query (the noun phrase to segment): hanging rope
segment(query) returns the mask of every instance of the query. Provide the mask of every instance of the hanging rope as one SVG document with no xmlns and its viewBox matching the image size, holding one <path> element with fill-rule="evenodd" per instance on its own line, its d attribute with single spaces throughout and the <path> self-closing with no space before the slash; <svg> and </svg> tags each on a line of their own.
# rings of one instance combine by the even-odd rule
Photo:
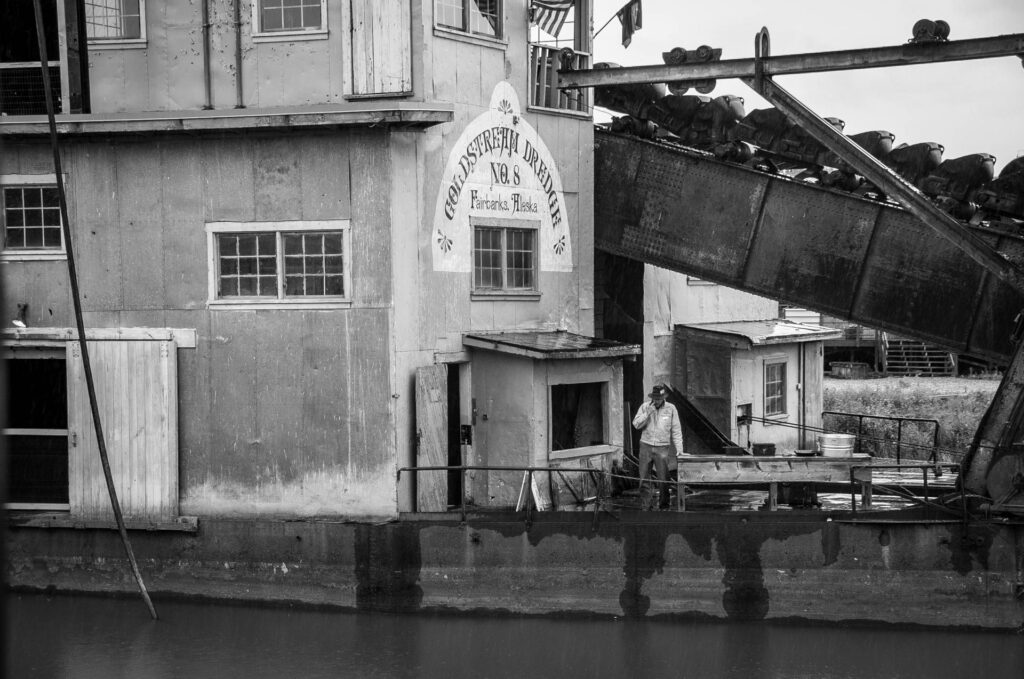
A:
<svg viewBox="0 0 1024 679">
<path fill-rule="evenodd" d="M 122 542 L 142 596 L 154 621 L 158 616 L 145 586 L 129 541 L 111 472 L 99 412 L 95 387 L 87 345 L 70 228 L 56 129 L 54 107 L 40 0 L 33 0 L 36 27 L 50 135 L 58 193 L 64 243 L 77 333 L 99 452 L 108 492 Z"/>
</svg>

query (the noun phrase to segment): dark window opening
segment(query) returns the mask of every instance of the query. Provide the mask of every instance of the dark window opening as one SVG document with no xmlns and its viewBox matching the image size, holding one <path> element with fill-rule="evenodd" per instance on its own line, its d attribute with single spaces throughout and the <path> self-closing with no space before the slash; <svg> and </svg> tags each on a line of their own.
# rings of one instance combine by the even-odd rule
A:
<svg viewBox="0 0 1024 679">
<path fill-rule="evenodd" d="M 556 451 L 604 444 L 603 397 L 603 383 L 581 383 L 575 384 L 552 385 L 551 390 L 551 450 Z"/>
<path fill-rule="evenodd" d="M 61 359 L 19 359 L 6 361 L 8 402 L 5 441 L 8 453 L 9 475 L 9 489 L 8 502 L 34 504 L 67 504 L 69 500 L 68 484 L 67 397 L 66 362 Z"/>
</svg>

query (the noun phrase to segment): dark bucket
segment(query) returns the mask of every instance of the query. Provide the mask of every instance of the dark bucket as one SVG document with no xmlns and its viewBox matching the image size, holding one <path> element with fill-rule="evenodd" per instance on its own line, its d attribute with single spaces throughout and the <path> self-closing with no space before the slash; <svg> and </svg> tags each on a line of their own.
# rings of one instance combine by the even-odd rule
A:
<svg viewBox="0 0 1024 679">
<path fill-rule="evenodd" d="M 776 447 L 774 443 L 754 443 L 752 446 L 754 456 L 774 456 L 775 454 Z"/>
<path fill-rule="evenodd" d="M 744 448 L 739 446 L 722 446 L 722 453 L 725 455 L 747 455 L 748 451 Z"/>
</svg>

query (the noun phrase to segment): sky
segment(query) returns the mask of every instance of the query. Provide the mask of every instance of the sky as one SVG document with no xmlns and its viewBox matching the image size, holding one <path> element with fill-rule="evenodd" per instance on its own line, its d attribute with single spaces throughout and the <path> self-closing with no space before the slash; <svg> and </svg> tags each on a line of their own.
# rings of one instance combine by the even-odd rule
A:
<svg viewBox="0 0 1024 679">
<path fill-rule="evenodd" d="M 831 0 L 643 0 L 643 25 L 628 48 L 621 47 L 621 26 L 615 19 L 595 37 L 594 62 L 606 61 L 628 66 L 663 64 L 661 53 L 678 46 L 692 50 L 704 45 L 722 49 L 722 59 L 745 59 L 754 57 L 754 37 L 763 25 L 769 29 L 772 54 L 777 55 L 892 46 L 907 43 L 917 19 L 944 19 L 950 26 L 950 41 L 1024 32 L 1024 0 L 860 0 L 842 3 Z M 1024 154 L 1024 67 L 1018 57 L 1002 58 L 777 77 L 777 82 L 821 116 L 834 116 L 846 121 L 845 134 L 884 129 L 896 135 L 895 143 L 937 142 L 945 146 L 945 159 L 981 152 L 996 156 L 996 172 L 1016 157 Z M 730 94 L 744 98 L 746 112 L 770 106 L 739 80 L 721 80 L 710 96 Z M 598 31 L 627 0 L 595 0 L 594 31 Z M 606 121 L 610 115 L 597 110 L 595 120 Z"/>
</svg>

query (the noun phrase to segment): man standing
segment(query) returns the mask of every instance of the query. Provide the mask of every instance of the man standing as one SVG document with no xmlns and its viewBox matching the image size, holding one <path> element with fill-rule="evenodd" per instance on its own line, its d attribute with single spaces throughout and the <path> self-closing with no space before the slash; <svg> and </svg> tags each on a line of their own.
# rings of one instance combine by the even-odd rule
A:
<svg viewBox="0 0 1024 679">
<path fill-rule="evenodd" d="M 634 428 L 642 430 L 639 453 L 641 487 L 648 474 L 648 468 L 653 459 L 656 474 L 659 480 L 659 508 L 664 509 L 669 507 L 669 473 L 678 469 L 676 454 L 684 455 L 681 423 L 676 408 L 671 404 L 666 402 L 667 388 L 664 384 L 658 384 L 653 387 L 649 400 L 642 404 L 632 422 Z"/>
</svg>

